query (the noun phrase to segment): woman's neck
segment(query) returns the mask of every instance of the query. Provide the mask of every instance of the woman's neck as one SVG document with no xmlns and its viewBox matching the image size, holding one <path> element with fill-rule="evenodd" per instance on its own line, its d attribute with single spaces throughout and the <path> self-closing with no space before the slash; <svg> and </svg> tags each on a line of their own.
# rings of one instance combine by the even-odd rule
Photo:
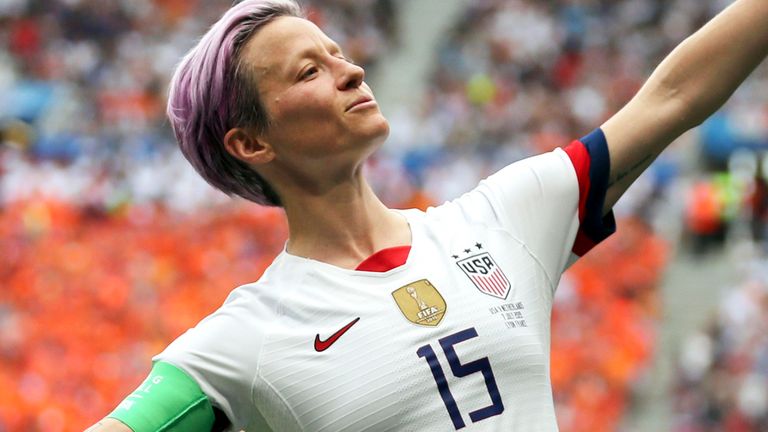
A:
<svg viewBox="0 0 768 432">
<path fill-rule="evenodd" d="M 407 222 L 403 216 L 387 208 L 373 192 L 367 182 L 363 180 L 359 182 L 347 184 L 321 195 L 294 197 L 285 201 L 285 206 L 289 227 L 289 238 L 287 250 L 291 254 L 317 260 L 345 268 L 353 269 L 361 262 L 374 253 L 385 248 L 411 244 L 411 232 Z"/>
</svg>

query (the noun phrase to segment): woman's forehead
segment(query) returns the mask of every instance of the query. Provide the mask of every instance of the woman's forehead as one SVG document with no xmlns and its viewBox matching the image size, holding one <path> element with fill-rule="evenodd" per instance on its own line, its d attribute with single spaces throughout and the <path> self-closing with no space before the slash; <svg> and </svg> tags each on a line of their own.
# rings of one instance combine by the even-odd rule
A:
<svg viewBox="0 0 768 432">
<path fill-rule="evenodd" d="M 279 17 L 269 23 L 259 30 L 248 42 L 244 48 L 243 55 L 245 59 L 257 72 L 268 75 L 285 73 L 287 68 L 295 61 L 308 51 L 319 46 L 334 47 L 338 45 L 318 28 L 315 24 L 308 20 L 296 17 Z"/>
</svg>

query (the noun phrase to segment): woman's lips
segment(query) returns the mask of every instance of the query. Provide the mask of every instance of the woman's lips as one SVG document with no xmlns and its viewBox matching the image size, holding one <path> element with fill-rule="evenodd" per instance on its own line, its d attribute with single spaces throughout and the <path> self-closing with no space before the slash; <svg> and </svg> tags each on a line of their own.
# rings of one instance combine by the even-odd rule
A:
<svg viewBox="0 0 768 432">
<path fill-rule="evenodd" d="M 376 105 L 376 101 L 369 96 L 361 96 L 356 100 L 348 107 L 346 111 L 350 111 L 354 109 L 361 109 L 374 106 Z"/>
</svg>

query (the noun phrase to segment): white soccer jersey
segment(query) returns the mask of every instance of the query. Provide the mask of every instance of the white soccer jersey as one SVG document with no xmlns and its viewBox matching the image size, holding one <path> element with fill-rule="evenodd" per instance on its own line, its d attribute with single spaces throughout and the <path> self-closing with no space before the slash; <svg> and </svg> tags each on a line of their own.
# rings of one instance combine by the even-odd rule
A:
<svg viewBox="0 0 768 432">
<path fill-rule="evenodd" d="M 413 210 L 403 211 L 412 231 L 411 251 L 405 264 L 383 273 L 348 270 L 282 252 L 258 282 L 235 289 L 221 308 L 179 338 L 154 359 L 172 363 L 188 373 L 232 422 L 232 430 L 263 431 L 446 431 L 450 430 L 557 431 L 549 371 L 550 315 L 555 287 L 575 248 L 582 253 L 613 231 L 613 218 L 600 216 L 607 181 L 608 159 L 604 135 L 598 130 L 567 148 L 512 164 L 456 200 L 424 212 Z"/>
</svg>

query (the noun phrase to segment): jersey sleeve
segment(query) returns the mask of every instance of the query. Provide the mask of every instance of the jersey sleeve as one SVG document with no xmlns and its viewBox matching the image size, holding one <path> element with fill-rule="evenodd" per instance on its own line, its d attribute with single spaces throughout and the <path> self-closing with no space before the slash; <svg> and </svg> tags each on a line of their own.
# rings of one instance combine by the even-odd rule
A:
<svg viewBox="0 0 768 432">
<path fill-rule="evenodd" d="M 606 139 L 601 129 L 597 129 L 582 139 L 572 143 L 563 150 L 572 162 L 579 186 L 578 216 L 579 226 L 572 251 L 576 257 L 581 257 L 598 244 L 616 231 L 615 217 L 612 210 L 605 215 L 602 214 L 607 191 L 610 171 L 610 162 Z"/>
<path fill-rule="evenodd" d="M 263 338 L 263 331 L 258 320 L 243 320 L 242 315 L 248 316 L 252 311 L 247 305 L 243 294 L 235 290 L 220 309 L 183 334 L 173 342 L 162 352 L 152 359 L 156 362 L 164 362 L 179 368 L 196 381 L 213 406 L 225 414 L 230 423 L 228 430 L 237 431 L 244 429 L 270 431 L 252 400 L 252 385 L 258 366 L 258 360 Z"/>
<path fill-rule="evenodd" d="M 610 166 L 606 137 L 599 128 L 592 133 L 562 149 L 516 162 L 502 169 L 481 182 L 477 188 L 452 203 L 459 207 L 465 218 L 503 229 L 523 243 L 544 268 L 554 286 L 566 267 L 615 231 L 615 221 L 612 211 L 603 217 L 602 212 L 607 189 Z"/>
</svg>

